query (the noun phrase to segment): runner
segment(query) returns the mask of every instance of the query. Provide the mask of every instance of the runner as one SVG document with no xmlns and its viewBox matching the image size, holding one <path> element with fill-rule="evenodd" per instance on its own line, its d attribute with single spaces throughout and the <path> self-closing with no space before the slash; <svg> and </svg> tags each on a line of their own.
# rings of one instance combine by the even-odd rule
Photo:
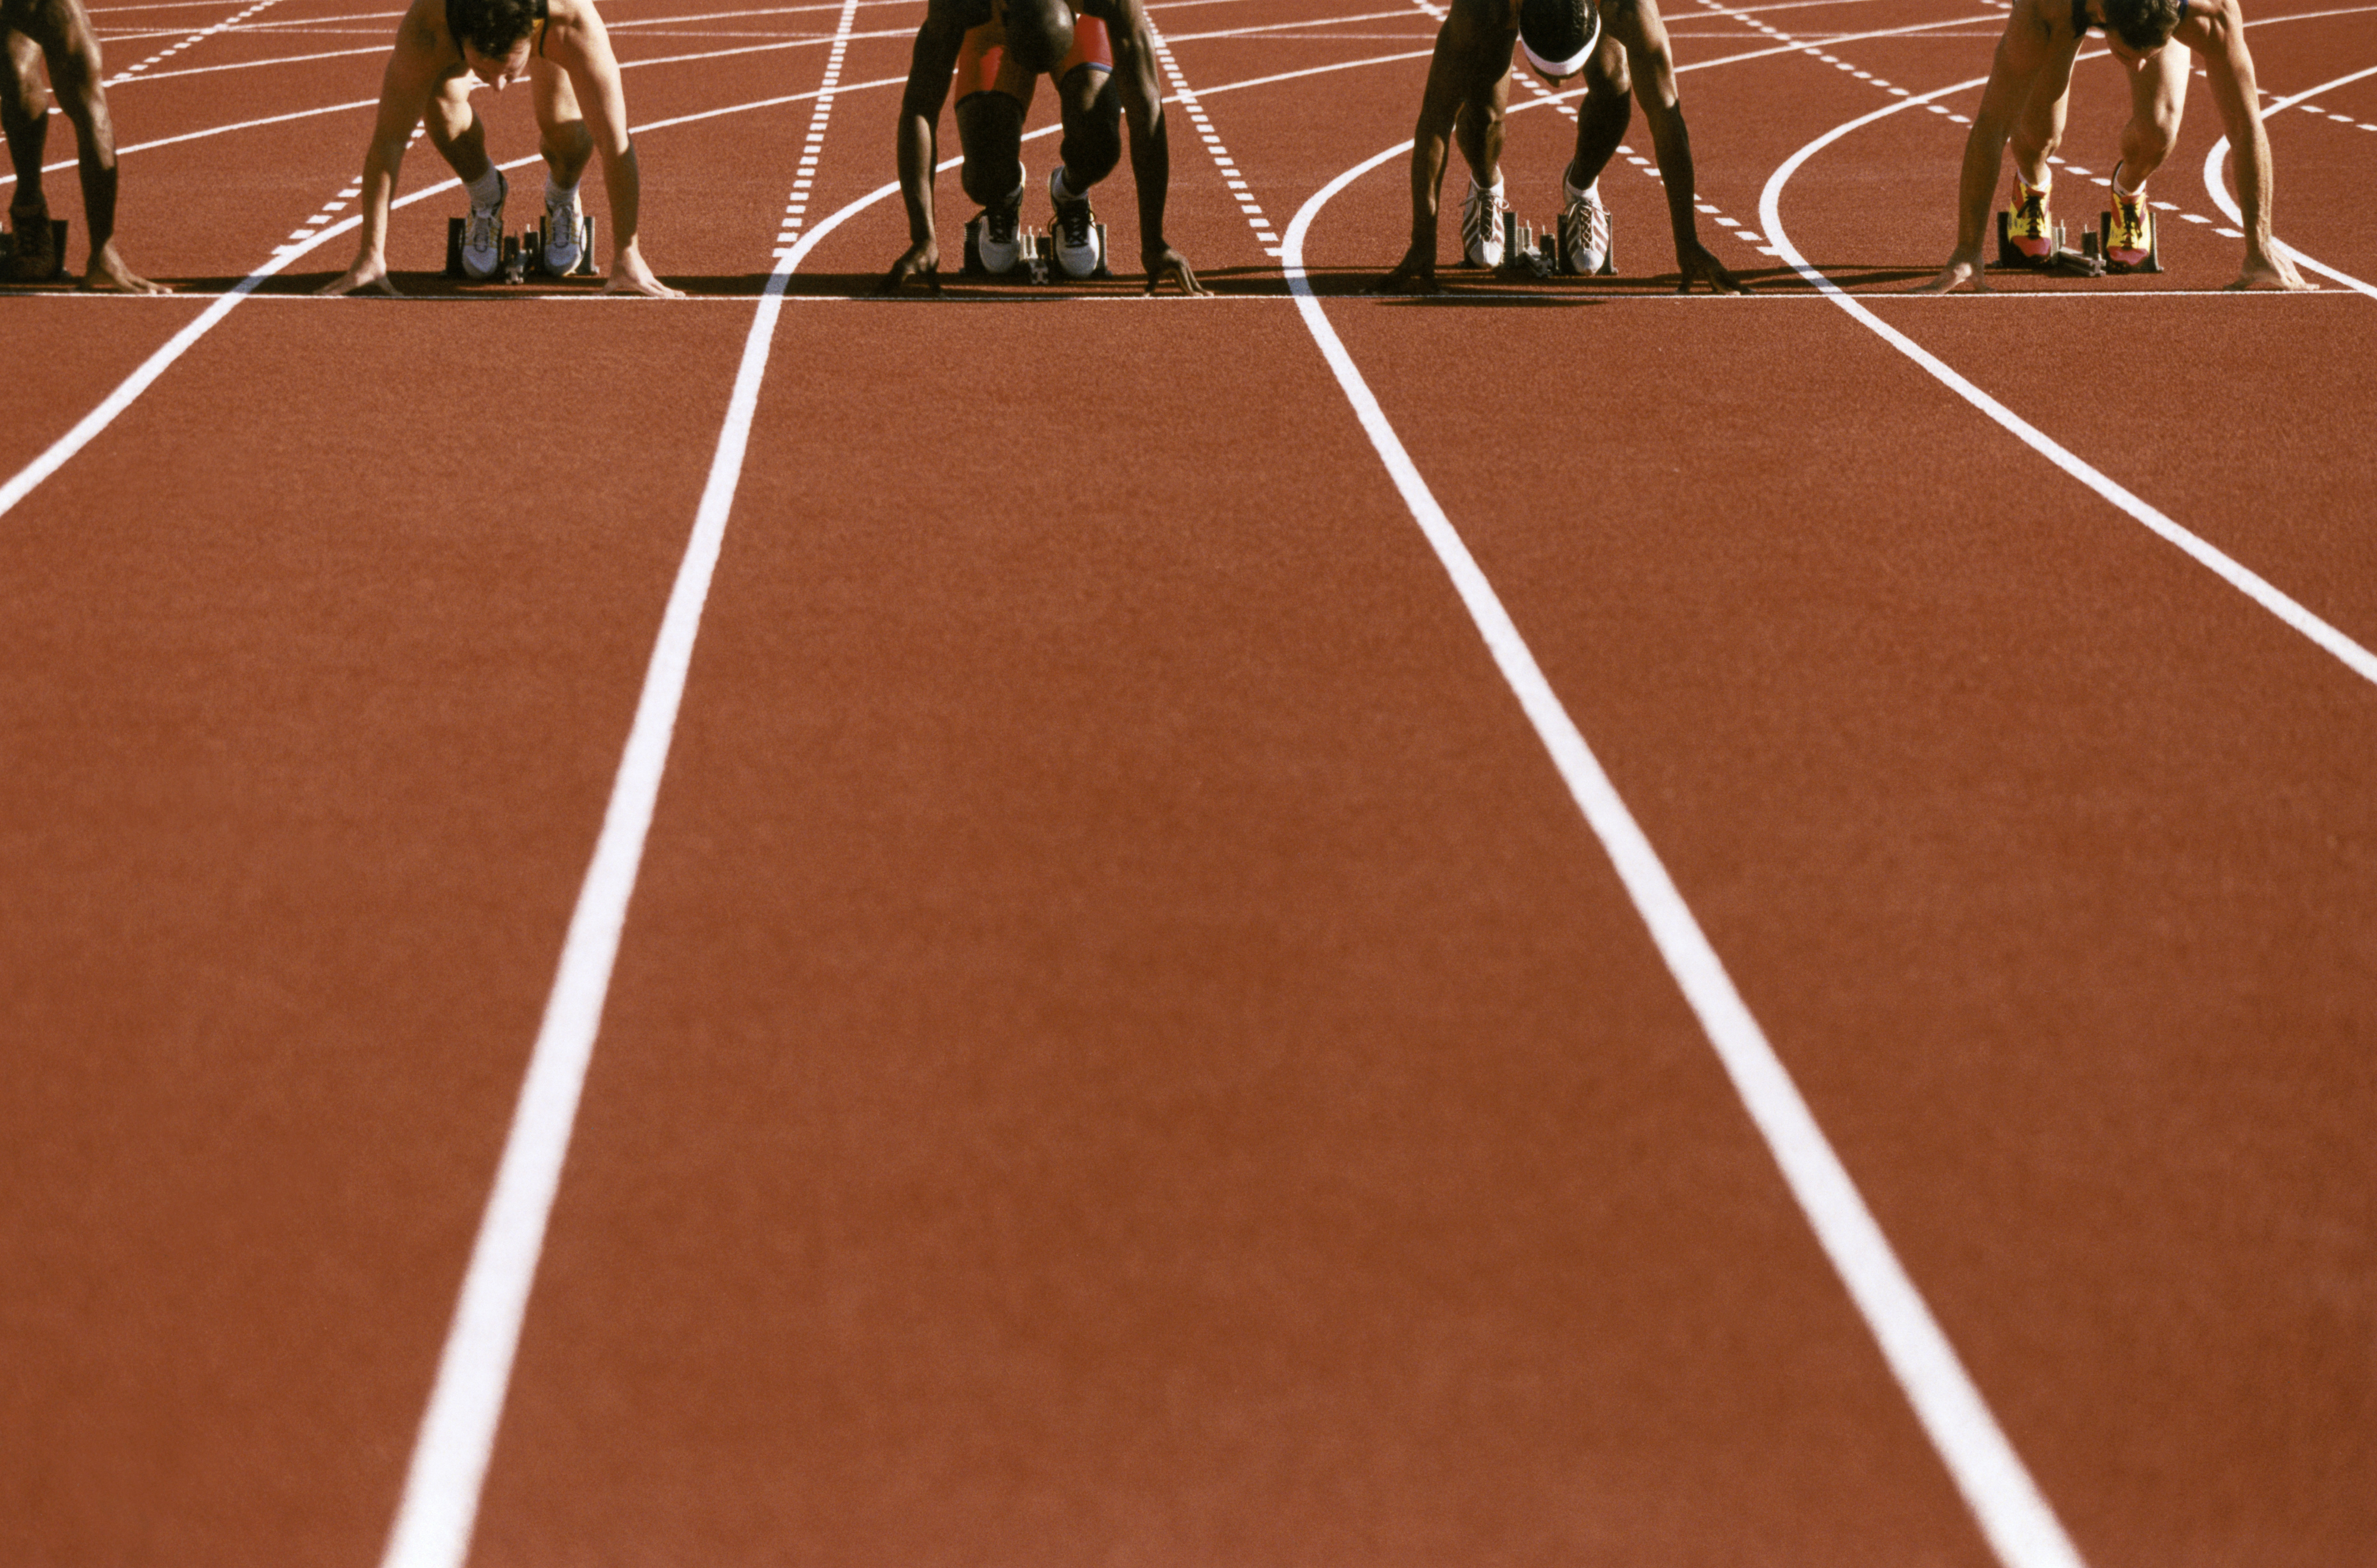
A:
<svg viewBox="0 0 2377 1568">
<path fill-rule="evenodd" d="M 1069 277 L 1093 276 L 1104 258 L 1088 192 L 1116 167 L 1122 151 L 1119 124 L 1127 115 L 1148 293 L 1169 277 L 1187 294 L 1205 294 L 1188 265 L 1162 237 L 1170 160 L 1151 35 L 1139 0 L 932 0 L 914 44 L 898 131 L 898 160 L 913 242 L 884 280 L 887 293 L 919 275 L 938 285 L 938 255 L 932 209 L 938 122 L 953 74 L 959 84 L 955 116 L 963 154 L 962 187 L 984 209 L 976 252 L 986 271 L 1003 275 L 1020 260 L 1019 229 L 1027 180 L 1019 146 L 1024 119 L 1040 74 L 1055 80 L 1065 128 L 1057 163 L 1048 179 L 1056 260 Z"/>
<path fill-rule="evenodd" d="M 2231 287 L 2300 290 L 2308 287 L 2272 236 L 2272 163 L 2259 110 L 2253 67 L 2237 0 L 2015 0 L 1964 152 L 1956 249 L 1942 272 L 1917 291 L 1944 291 L 1966 283 L 1984 290 L 1982 247 L 2004 149 L 2012 142 L 2017 183 L 2008 221 L 2010 244 L 2030 256 L 2046 257 L 2055 249 L 2049 159 L 2062 140 L 2072 69 L 2083 39 L 2092 26 L 2106 30 L 2108 50 L 2128 76 L 2132 107 L 2111 179 L 2111 218 L 2104 242 L 2106 260 L 2125 267 L 2144 263 L 2154 252 L 2154 217 L 2144 186 L 2176 145 L 2189 74 L 2186 53 L 2166 47 L 2174 40 L 2202 57 L 2233 148 L 2247 244 L 2244 271 Z"/>
<path fill-rule="evenodd" d="M 90 255 L 82 288 L 142 293 L 168 291 L 166 287 L 129 271 L 113 243 L 117 195 L 117 169 L 111 117 L 102 85 L 102 53 L 81 0 L 0 0 L 0 118 L 18 183 L 9 208 L 14 243 L 13 280 L 46 280 L 64 260 L 55 252 L 42 176 L 49 106 L 35 65 L 44 62 L 52 91 L 75 129 Z"/>
<path fill-rule="evenodd" d="M 1611 225 L 1597 188 L 1598 176 L 1619 144 L 1630 117 L 1630 89 L 1641 101 L 1666 188 L 1679 268 L 1679 292 L 1704 279 L 1714 291 L 1748 291 L 1698 241 L 1692 159 L 1666 35 L 1654 0 L 1453 0 L 1437 39 L 1415 134 L 1411 171 L 1413 212 L 1411 249 L 1378 287 L 1386 291 L 1434 291 L 1439 203 L 1450 137 L 1456 141 L 1471 173 L 1461 222 L 1463 255 L 1472 266 L 1497 267 L 1503 260 L 1502 214 L 1508 210 L 1499 164 L 1515 45 L 1539 77 L 1552 84 L 1582 73 L 1584 80 L 1573 158 L 1563 177 L 1562 246 L 1576 272 L 1597 272 L 1609 256 Z"/>
<path fill-rule="evenodd" d="M 409 141 L 425 115 L 430 139 L 470 192 L 471 209 L 462 253 L 463 268 L 472 278 L 491 278 L 500 266 L 508 182 L 486 156 L 483 126 L 468 99 L 472 88 L 529 80 L 546 163 L 547 270 L 559 277 L 577 265 L 581 254 L 578 184 L 591 155 L 600 152 L 612 223 L 613 260 L 606 291 L 681 298 L 657 279 L 640 255 L 639 237 L 639 175 L 629 135 L 619 69 L 592 0 L 411 0 L 384 74 L 382 95 L 364 171 L 360 245 L 353 267 L 320 292 L 339 295 L 369 286 L 395 295 L 384 255 L 391 196 Z"/>
</svg>

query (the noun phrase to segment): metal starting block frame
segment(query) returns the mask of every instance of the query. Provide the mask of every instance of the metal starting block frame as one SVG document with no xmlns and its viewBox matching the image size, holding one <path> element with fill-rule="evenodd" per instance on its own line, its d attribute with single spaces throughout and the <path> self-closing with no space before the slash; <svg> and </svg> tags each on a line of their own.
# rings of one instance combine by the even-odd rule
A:
<svg viewBox="0 0 2377 1568">
<path fill-rule="evenodd" d="M 2068 249 L 2066 227 L 2059 220 L 2054 227 L 2054 247 L 2047 256 L 2031 257 L 2014 247 L 2010 234 L 2011 213 L 2001 208 L 1996 215 L 1996 267 L 2085 278 L 2163 272 L 2159 258 L 2160 222 L 2154 222 L 2154 242 L 2144 261 L 2130 265 L 2114 261 L 2105 255 L 2103 236 L 2109 233 L 2112 215 L 2109 208 L 2100 212 L 2099 226 L 2093 230 L 2083 228 L 2079 251 Z"/>
<path fill-rule="evenodd" d="M 517 237 L 508 235 L 503 238 L 497 272 L 485 279 L 472 279 L 463 267 L 461 252 L 468 220 L 449 217 L 444 277 L 466 283 L 520 283 L 543 271 L 543 256 L 547 242 L 546 219 L 541 218 L 533 228 L 525 228 Z M 581 246 L 579 260 L 566 276 L 599 277 L 594 262 L 597 220 L 591 215 L 580 215 Z"/>
<path fill-rule="evenodd" d="M 980 258 L 979 237 L 987 215 L 977 213 L 964 226 L 962 270 L 964 276 L 1032 285 L 1066 284 L 1113 279 L 1108 260 L 1106 224 L 1100 222 L 1094 225 L 1099 245 L 1100 263 L 1092 273 L 1078 279 L 1066 271 L 1057 258 L 1049 232 L 1027 225 L 1019 227 L 1018 239 L 1021 255 L 1014 269 L 1005 274 L 992 274 Z"/>
<path fill-rule="evenodd" d="M 1499 270 L 1506 275 L 1538 278 L 1585 275 L 1583 268 L 1573 264 L 1566 252 L 1564 230 L 1557 221 L 1540 232 L 1520 220 L 1515 213 L 1506 210 L 1502 216 L 1504 259 Z M 1615 276 L 1614 237 L 1602 264 L 1593 276 Z"/>
<path fill-rule="evenodd" d="M 53 218 L 48 220 L 52 244 L 53 264 L 50 271 L 39 278 L 18 278 L 15 268 L 17 233 L 0 232 L 0 282 L 42 283 L 60 281 L 67 277 L 66 255 L 69 230 L 67 220 Z"/>
</svg>

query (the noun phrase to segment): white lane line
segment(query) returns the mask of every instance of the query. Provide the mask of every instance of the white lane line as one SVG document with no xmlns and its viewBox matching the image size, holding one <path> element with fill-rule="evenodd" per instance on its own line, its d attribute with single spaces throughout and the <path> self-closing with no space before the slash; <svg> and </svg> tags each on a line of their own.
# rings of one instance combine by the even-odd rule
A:
<svg viewBox="0 0 2377 1568">
<path fill-rule="evenodd" d="M 1820 1241 L 2004 1568 L 2082 1568 L 2082 1561 L 1929 1310 L 1660 860 L 1552 688 L 1495 590 L 1428 488 L 1310 289 L 1302 263 L 1305 237 L 1324 205 L 1359 176 L 1412 148 L 1406 141 L 1339 175 L 1303 206 L 1289 227 L 1282 263 L 1303 318 L 1412 515 L 1435 551 L 1491 654 L 1620 879 Z"/>
<path fill-rule="evenodd" d="M 382 1568 L 463 1568 L 529 1301 L 685 690 L 696 638 L 735 493 L 786 284 L 800 257 L 836 225 L 830 220 L 796 246 L 779 252 L 748 332 L 712 462 L 653 649 L 596 846 L 568 928 L 555 978 L 419 1433 Z M 818 96 L 818 127 L 830 109 L 858 0 L 845 0 L 840 30 Z"/>
<path fill-rule="evenodd" d="M 1975 77 L 1885 107 L 1840 125 L 1798 150 L 1770 176 L 1761 199 L 1761 218 L 1786 263 L 1838 306 L 2004 429 L 2098 495 L 2192 558 L 2366 680 L 2377 684 L 2377 657 L 2244 565 L 2179 524 L 2021 418 L 1904 334 L 1891 327 L 1809 263 L 1782 229 L 1778 204 L 1785 184 L 1816 153 L 1857 130 L 1937 96 L 1971 89 L 1987 80 Z"/>
<path fill-rule="evenodd" d="M 2233 224 L 2243 222 L 2240 208 L 2229 193 L 2223 173 L 2223 163 L 2231 145 L 2225 134 L 2211 148 L 2203 165 L 2203 183 L 2209 196 Z M 2371 298 L 2377 298 L 2377 286 L 2311 258 L 2289 244 L 2285 250 L 2300 267 L 2310 270 Z M 2263 111 L 2265 118 L 2286 108 L 2339 87 L 2377 75 L 2377 65 L 2324 82 L 2306 91 L 2267 105 Z"/>
<path fill-rule="evenodd" d="M 211 37 L 235 28 L 251 18 L 277 4 L 280 0 L 256 0 L 247 8 L 210 26 L 183 37 L 175 43 L 107 78 L 104 85 L 112 87 L 135 79 L 151 66 Z"/>
<path fill-rule="evenodd" d="M 1264 255 L 1278 255 L 1279 237 L 1258 199 L 1254 196 L 1204 110 L 1199 94 L 1190 87 L 1178 65 L 1166 39 L 1150 16 L 1146 21 L 1157 62 L 1173 89 L 1172 101 L 1178 103 L 1222 173 L 1223 179 L 1250 226 Z"/>
</svg>

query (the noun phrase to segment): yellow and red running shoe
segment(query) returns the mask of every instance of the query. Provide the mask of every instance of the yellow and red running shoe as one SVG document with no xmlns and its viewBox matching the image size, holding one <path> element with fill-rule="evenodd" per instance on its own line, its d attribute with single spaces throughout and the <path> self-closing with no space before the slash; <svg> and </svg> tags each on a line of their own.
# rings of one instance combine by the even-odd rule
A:
<svg viewBox="0 0 2377 1568">
<path fill-rule="evenodd" d="M 2144 266 L 2155 255 L 2154 218 L 2143 191 L 2125 196 L 2115 184 L 2111 196 L 2111 207 L 2105 221 L 2105 258 L 2110 265 L 2127 269 Z"/>
<path fill-rule="evenodd" d="M 2007 212 L 2006 242 L 2013 250 L 2034 260 L 2042 260 L 2052 255 L 2056 248 L 2053 227 L 2047 207 L 2049 185 L 2032 186 L 2016 172 L 2014 200 Z"/>
</svg>

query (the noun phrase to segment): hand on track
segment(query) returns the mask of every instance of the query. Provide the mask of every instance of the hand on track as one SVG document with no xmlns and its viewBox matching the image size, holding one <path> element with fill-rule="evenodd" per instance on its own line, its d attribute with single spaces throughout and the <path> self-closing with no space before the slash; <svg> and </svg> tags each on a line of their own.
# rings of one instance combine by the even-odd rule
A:
<svg viewBox="0 0 2377 1568">
<path fill-rule="evenodd" d="M 1977 292 L 1991 291 L 1984 280 L 1982 268 L 1977 258 L 1958 256 L 1953 258 L 1936 278 L 1910 291 L 1923 293 L 1945 293 L 1967 284 Z"/>
<path fill-rule="evenodd" d="M 1374 294 L 1410 294 L 1433 295 L 1441 291 L 1435 276 L 1432 248 L 1425 250 L 1415 246 L 1386 275 L 1372 285 L 1368 291 Z"/>
<path fill-rule="evenodd" d="M 1690 241 L 1686 248 L 1679 248 L 1679 275 L 1678 293 L 1690 293 L 1695 280 L 1706 281 L 1712 292 L 1750 293 L 1749 286 L 1737 279 L 1713 254 L 1696 241 Z"/>
<path fill-rule="evenodd" d="M 910 279 L 921 277 L 928 282 L 936 295 L 941 292 L 937 240 L 928 238 L 914 244 L 896 260 L 877 291 L 878 296 L 891 294 L 899 291 Z"/>
<path fill-rule="evenodd" d="M 615 252 L 611 271 L 603 291 L 617 294 L 632 293 L 652 298 L 674 299 L 686 297 L 683 291 L 665 285 L 656 277 L 641 257 L 639 248 L 631 242 Z"/>
<path fill-rule="evenodd" d="M 153 281 L 132 272 L 124 263 L 111 242 L 92 256 L 81 285 L 86 291 L 134 293 L 160 293 L 172 291 L 170 286 Z"/>
<path fill-rule="evenodd" d="M 1199 283 L 1187 261 L 1167 244 L 1160 243 L 1142 251 L 1142 263 L 1147 279 L 1145 293 L 1153 296 L 1167 278 L 1177 283 L 1184 296 L 1207 296 L 1212 292 Z"/>
<path fill-rule="evenodd" d="M 388 277 L 384 256 L 366 255 L 359 258 L 347 273 L 339 279 L 317 291 L 317 295 L 344 295 L 369 289 L 391 297 L 403 297 Z"/>
</svg>

